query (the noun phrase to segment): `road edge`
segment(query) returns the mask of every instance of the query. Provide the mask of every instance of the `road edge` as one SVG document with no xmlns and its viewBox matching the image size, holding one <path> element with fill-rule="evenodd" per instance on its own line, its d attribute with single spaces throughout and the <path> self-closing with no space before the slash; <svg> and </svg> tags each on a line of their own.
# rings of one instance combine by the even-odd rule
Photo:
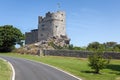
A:
<svg viewBox="0 0 120 80">
<path fill-rule="evenodd" d="M 10 62 L 5 59 L 0 57 L 0 59 L 8 63 L 10 66 L 12 70 L 12 76 L 11 80 L 15 80 L 15 70 L 13 66 Z"/>
<path fill-rule="evenodd" d="M 24 59 L 38 63 L 45 65 L 58 70 L 71 76 L 79 80 L 83 80 L 78 77 L 68 72 L 56 67 L 42 62 L 39 62 L 37 61 L 24 58 L 22 59 Z"/>
</svg>

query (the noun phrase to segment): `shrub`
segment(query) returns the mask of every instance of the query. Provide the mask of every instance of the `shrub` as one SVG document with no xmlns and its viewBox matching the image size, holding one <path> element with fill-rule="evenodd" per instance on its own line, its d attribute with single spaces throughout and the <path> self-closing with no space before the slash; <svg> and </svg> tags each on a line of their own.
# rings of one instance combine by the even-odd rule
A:
<svg viewBox="0 0 120 80">
<path fill-rule="evenodd" d="M 88 64 L 91 68 L 92 69 L 96 70 L 95 71 L 95 73 L 99 73 L 101 69 L 105 68 L 105 66 L 109 64 L 110 60 L 111 59 L 105 59 L 103 56 L 103 52 L 99 51 L 97 51 L 93 52 L 90 56 L 89 54 L 88 61 L 89 59 L 89 64 Z"/>
</svg>

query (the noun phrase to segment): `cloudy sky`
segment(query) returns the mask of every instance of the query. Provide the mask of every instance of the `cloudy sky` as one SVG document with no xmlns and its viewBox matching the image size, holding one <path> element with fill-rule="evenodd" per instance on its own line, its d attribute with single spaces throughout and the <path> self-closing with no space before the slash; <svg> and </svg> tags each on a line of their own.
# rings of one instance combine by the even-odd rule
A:
<svg viewBox="0 0 120 80">
<path fill-rule="evenodd" d="M 13 25 L 18 28 L 24 33 L 36 28 L 37 28 L 38 16 L 40 15 L 44 16 L 45 13 L 49 11 L 54 12 L 55 12 L 58 10 L 66 11 L 66 20 L 67 34 L 71 40 L 71 44 L 78 46 L 86 46 L 90 43 L 96 41 L 100 42 L 101 43 L 110 41 L 114 41 L 120 43 L 120 0 L 0 0 L 0 25 L 4 25 L 8 24 Z M 58 8 L 57 3 L 60 3 L 60 9 Z"/>
</svg>

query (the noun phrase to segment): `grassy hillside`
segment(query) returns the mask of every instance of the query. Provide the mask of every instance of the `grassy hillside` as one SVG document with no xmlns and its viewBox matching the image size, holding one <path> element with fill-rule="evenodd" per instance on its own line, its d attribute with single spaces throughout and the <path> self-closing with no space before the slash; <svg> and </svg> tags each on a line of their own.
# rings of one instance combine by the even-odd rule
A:
<svg viewBox="0 0 120 80">
<path fill-rule="evenodd" d="M 102 74 L 96 74 L 92 73 L 92 69 L 91 71 L 90 67 L 88 67 L 88 60 L 84 58 L 80 58 L 66 57 L 51 56 L 47 56 L 43 57 L 45 56 L 39 57 L 40 56 L 27 55 L 13 54 L 9 53 L 11 54 L 6 53 L 8 54 L 3 54 L 5 55 L 17 57 L 25 58 L 41 62 L 49 64 L 57 67 L 66 71 L 79 77 L 83 79 L 84 80 L 120 80 L 120 60 L 111 60 L 110 66 L 109 64 L 106 68 L 107 69 L 103 69 L 100 73 Z"/>
</svg>

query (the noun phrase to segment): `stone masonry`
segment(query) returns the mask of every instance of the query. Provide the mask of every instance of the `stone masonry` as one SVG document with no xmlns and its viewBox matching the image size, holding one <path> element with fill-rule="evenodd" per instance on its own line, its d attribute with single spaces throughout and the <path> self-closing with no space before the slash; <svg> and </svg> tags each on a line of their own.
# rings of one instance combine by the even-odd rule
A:
<svg viewBox="0 0 120 80">
<path fill-rule="evenodd" d="M 25 35 L 26 39 L 25 37 L 25 44 L 29 44 L 34 43 L 38 41 L 38 29 L 33 29 L 35 30 L 31 30 L 31 32 L 26 32 Z"/>
<path fill-rule="evenodd" d="M 27 32 L 25 33 L 26 39 L 25 40 L 25 44 L 30 44 L 42 41 L 47 41 L 50 37 L 54 37 L 61 38 L 61 36 L 63 36 L 67 37 L 67 36 L 66 33 L 66 16 L 64 11 L 59 11 L 52 13 L 50 12 L 46 13 L 45 17 L 39 16 L 38 17 L 38 29 L 31 30 L 31 32 Z M 69 39 L 67 38 L 68 40 L 69 42 Z"/>
</svg>

